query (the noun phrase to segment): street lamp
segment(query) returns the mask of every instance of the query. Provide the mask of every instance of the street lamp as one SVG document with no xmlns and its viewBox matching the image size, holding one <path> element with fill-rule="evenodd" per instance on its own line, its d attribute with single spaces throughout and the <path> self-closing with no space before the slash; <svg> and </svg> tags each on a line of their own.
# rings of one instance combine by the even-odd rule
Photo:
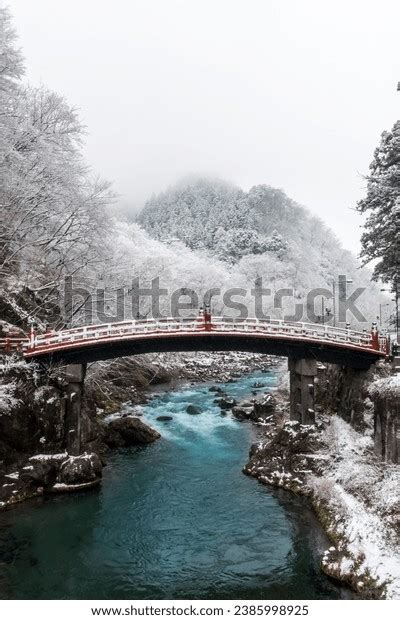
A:
<svg viewBox="0 0 400 620">
<path fill-rule="evenodd" d="M 321 298 L 321 303 L 322 309 L 321 307 L 322 313 L 321 311 L 322 324 L 325 324 L 325 316 L 327 317 L 327 321 L 328 323 L 330 318 L 331 312 L 332 312 L 330 308 L 326 308 L 325 310 L 325 299 L 323 295 Z M 318 315 L 318 323 L 319 321 L 320 315 Z"/>
<path fill-rule="evenodd" d="M 399 333 L 400 331 L 400 322 L 399 309 L 400 287 L 400 282 L 397 277 L 394 282 L 392 291 L 388 291 L 388 289 L 382 288 L 380 292 L 395 292 L 395 297 L 391 300 L 395 302 L 396 327 L 396 340 L 399 345 L 400 343 Z"/>
<path fill-rule="evenodd" d="M 389 303 L 383 303 L 385 304 L 380 303 L 379 306 L 379 325 L 382 326 L 382 309 L 390 305 Z"/>
<path fill-rule="evenodd" d="M 326 308 L 325 312 L 326 312 L 327 321 L 329 324 L 330 316 L 332 312 L 330 308 Z"/>
<path fill-rule="evenodd" d="M 333 278 L 332 282 L 332 286 L 333 312 L 333 326 L 336 326 L 336 282 L 335 278 Z M 339 276 L 339 285 L 342 284 L 349 284 L 353 283 L 353 279 L 345 278 L 345 276 Z"/>
</svg>

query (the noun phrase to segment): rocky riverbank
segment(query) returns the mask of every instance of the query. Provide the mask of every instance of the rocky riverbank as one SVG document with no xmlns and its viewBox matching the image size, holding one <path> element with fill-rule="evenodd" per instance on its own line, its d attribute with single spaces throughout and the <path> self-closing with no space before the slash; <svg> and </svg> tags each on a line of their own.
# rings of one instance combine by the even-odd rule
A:
<svg viewBox="0 0 400 620">
<path fill-rule="evenodd" d="M 328 575 L 348 584 L 365 598 L 400 598 L 400 469 L 398 465 L 384 462 L 374 452 L 373 432 L 374 420 L 374 406 L 368 395 L 364 394 L 362 422 L 357 430 L 332 411 L 317 408 L 317 424 L 306 427 L 297 422 L 289 420 L 287 394 L 283 390 L 278 396 L 274 412 L 266 418 L 258 420 L 259 441 L 251 447 L 249 461 L 244 468 L 244 473 L 256 478 L 263 484 L 274 486 L 308 497 L 332 543 L 321 559 L 321 568 Z M 376 389 L 372 383 L 371 393 Z M 382 379 L 392 384 L 391 379 Z"/>
<path fill-rule="evenodd" d="M 161 436 L 136 416 L 124 414 L 111 422 L 107 419 L 108 414 L 119 411 L 124 403 L 141 404 L 151 397 L 151 389 L 160 384 L 173 388 L 179 382 L 193 382 L 210 380 L 218 376 L 220 381 L 232 380 L 244 373 L 259 369 L 265 370 L 280 362 L 272 358 L 241 353 L 158 355 L 123 359 L 108 363 L 99 363 L 89 368 L 81 417 L 81 433 L 82 455 L 66 454 L 65 385 L 61 368 L 48 368 L 45 373 L 39 366 L 5 355 L 0 361 L 1 376 L 0 391 L 0 510 L 9 508 L 15 504 L 38 494 L 87 489 L 100 483 L 102 468 L 106 462 L 108 450 L 155 441 Z"/>
</svg>

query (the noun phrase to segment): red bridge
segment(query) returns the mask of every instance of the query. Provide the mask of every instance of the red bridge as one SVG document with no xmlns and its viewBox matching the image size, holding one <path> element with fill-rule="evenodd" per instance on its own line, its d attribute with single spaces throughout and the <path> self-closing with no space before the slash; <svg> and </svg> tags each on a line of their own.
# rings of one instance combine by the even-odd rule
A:
<svg viewBox="0 0 400 620">
<path fill-rule="evenodd" d="M 213 317 L 206 311 L 196 319 L 178 319 L 174 318 L 142 320 L 88 326 L 36 335 L 33 329 L 29 338 L 11 338 L 0 340 L 0 347 L 9 352 L 17 351 L 26 358 L 40 362 L 42 366 L 52 362 L 66 365 L 65 376 L 68 384 L 66 406 L 69 420 L 74 420 L 75 432 L 68 435 L 70 443 L 68 450 L 73 454 L 80 454 L 80 418 L 87 362 L 153 352 L 180 351 L 218 351 L 237 350 L 288 357 L 290 374 L 290 414 L 292 419 L 307 424 L 315 423 L 314 396 L 314 384 L 318 369 L 316 361 L 329 362 L 357 370 L 367 369 L 374 363 L 388 354 L 388 341 L 380 336 L 375 326 L 370 333 L 337 328 L 318 324 L 293 323 L 276 320 L 238 319 L 223 317 Z"/>
<path fill-rule="evenodd" d="M 197 318 L 181 318 L 150 319 L 86 326 L 43 334 L 32 333 L 29 339 L 13 338 L 0 340 L 0 346 L 9 350 L 19 350 L 25 358 L 44 362 L 81 363 L 152 352 L 193 351 L 221 351 L 234 350 L 285 356 L 291 359 L 313 359 L 364 370 L 388 353 L 386 338 L 380 336 L 375 328 L 371 333 L 361 332 L 318 324 L 297 323 L 278 320 L 241 319 L 225 317 L 212 317 L 206 313 Z"/>
</svg>

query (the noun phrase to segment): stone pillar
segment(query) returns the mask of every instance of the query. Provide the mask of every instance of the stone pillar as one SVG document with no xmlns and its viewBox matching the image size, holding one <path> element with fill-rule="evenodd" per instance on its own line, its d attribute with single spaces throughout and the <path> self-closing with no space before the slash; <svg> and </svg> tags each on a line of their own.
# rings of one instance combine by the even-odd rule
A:
<svg viewBox="0 0 400 620">
<path fill-rule="evenodd" d="M 81 454 L 81 414 L 84 386 L 84 382 L 86 371 L 86 364 L 71 364 L 66 367 L 65 376 L 67 383 L 66 392 L 65 415 L 65 441 L 67 452 L 72 455 L 77 455 Z"/>
<path fill-rule="evenodd" d="M 290 418 L 304 424 L 313 424 L 315 421 L 315 410 L 314 381 L 317 374 L 317 367 L 316 360 L 312 359 L 300 359 L 298 360 L 289 358 L 288 363 L 290 374 Z"/>
<path fill-rule="evenodd" d="M 382 434 L 382 422 L 380 414 L 375 413 L 374 418 L 374 451 L 377 456 L 383 459 L 384 457 L 384 444 Z"/>
<path fill-rule="evenodd" d="M 400 403 L 395 401 L 393 397 L 375 394 L 374 403 L 374 450 L 376 454 L 386 462 L 395 463 L 399 463 L 400 459 Z"/>
<path fill-rule="evenodd" d="M 392 408 L 387 417 L 386 448 L 386 461 L 397 464 L 400 459 L 400 425 L 399 421 L 400 417 L 400 407 L 398 406 Z"/>
</svg>

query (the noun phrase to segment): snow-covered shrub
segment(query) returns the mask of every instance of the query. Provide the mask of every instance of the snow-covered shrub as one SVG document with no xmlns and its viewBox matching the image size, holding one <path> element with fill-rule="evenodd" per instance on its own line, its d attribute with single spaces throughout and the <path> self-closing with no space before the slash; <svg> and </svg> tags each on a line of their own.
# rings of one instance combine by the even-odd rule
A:
<svg viewBox="0 0 400 620">
<path fill-rule="evenodd" d="M 382 398 L 384 397 L 396 399 L 400 402 L 400 374 L 397 374 L 386 378 L 382 378 L 375 381 L 371 384 L 370 389 L 370 393 L 373 397 L 377 393 Z"/>
<path fill-rule="evenodd" d="M 310 476 L 307 481 L 309 486 L 317 499 L 322 501 L 329 502 L 333 501 L 334 495 L 334 491 L 335 483 L 332 479 L 317 477 L 319 476 Z"/>
<path fill-rule="evenodd" d="M 15 397 L 16 383 L 15 381 L 8 383 L 4 384 L 0 384 L 0 415 L 10 415 L 13 409 L 17 407 L 20 401 Z"/>
</svg>

